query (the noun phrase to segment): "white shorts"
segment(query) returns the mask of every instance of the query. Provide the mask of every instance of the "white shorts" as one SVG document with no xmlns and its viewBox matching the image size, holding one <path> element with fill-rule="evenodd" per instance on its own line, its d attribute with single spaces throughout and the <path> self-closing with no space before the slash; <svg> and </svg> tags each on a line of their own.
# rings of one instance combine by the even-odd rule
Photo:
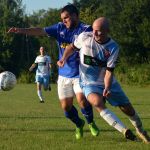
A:
<svg viewBox="0 0 150 150">
<path fill-rule="evenodd" d="M 60 76 L 58 78 L 57 84 L 58 82 L 58 95 L 60 100 L 63 99 L 70 97 L 75 97 L 73 96 L 77 93 L 83 93 L 81 88 L 80 87 L 79 82 L 79 78 L 68 78 Z"/>
</svg>

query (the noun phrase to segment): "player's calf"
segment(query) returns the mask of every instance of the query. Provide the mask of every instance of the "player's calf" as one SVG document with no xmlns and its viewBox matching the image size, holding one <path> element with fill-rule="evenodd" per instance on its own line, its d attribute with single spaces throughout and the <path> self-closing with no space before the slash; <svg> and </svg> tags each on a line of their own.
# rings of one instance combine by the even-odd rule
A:
<svg viewBox="0 0 150 150">
<path fill-rule="evenodd" d="M 137 130 L 136 133 L 138 136 L 144 143 L 149 144 L 150 144 L 150 138 L 146 131 L 141 132 Z"/>
</svg>

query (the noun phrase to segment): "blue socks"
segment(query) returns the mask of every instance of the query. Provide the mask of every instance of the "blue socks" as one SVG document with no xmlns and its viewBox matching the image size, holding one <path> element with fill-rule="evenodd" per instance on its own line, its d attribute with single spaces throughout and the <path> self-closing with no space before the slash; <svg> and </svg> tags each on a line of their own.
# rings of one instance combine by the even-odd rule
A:
<svg viewBox="0 0 150 150">
<path fill-rule="evenodd" d="M 89 104 L 86 108 L 82 108 L 81 111 L 84 116 L 86 119 L 88 124 L 91 124 L 89 123 L 93 122 L 93 113 L 92 106 Z"/>
<path fill-rule="evenodd" d="M 65 112 L 64 111 L 66 118 L 67 118 L 71 120 L 74 124 L 76 124 L 77 127 L 80 127 L 82 123 L 81 119 L 79 118 L 77 109 L 73 106 L 72 107 L 70 110 L 71 111 Z"/>
</svg>

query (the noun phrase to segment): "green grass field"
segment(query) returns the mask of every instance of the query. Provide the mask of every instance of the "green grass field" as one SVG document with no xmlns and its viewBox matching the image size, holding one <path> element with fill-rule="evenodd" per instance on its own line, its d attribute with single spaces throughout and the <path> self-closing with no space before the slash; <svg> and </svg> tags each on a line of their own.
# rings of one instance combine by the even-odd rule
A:
<svg viewBox="0 0 150 150">
<path fill-rule="evenodd" d="M 58 99 L 56 85 L 52 85 L 52 91 L 43 93 L 45 97 L 46 103 L 39 103 L 36 93 L 36 86 L 32 84 L 26 85 L 17 85 L 12 91 L 6 92 L 0 92 L 0 150 L 99 150 L 97 149 L 106 150 L 128 150 L 126 149 L 135 150 L 150 150 L 150 145 L 143 144 L 142 142 L 134 142 L 128 141 L 124 139 L 123 135 L 115 130 L 104 122 L 102 118 L 100 118 L 98 113 L 94 109 L 95 120 L 100 129 L 100 133 L 98 137 L 92 137 L 86 124 L 84 128 L 84 138 L 78 141 L 75 138 L 74 132 L 75 126 L 68 120 L 64 117 L 63 112 L 60 107 L 59 101 Z M 131 87 L 125 86 L 124 89 L 131 100 L 134 106 L 138 112 L 143 122 L 144 127 L 150 135 L 150 87 Z M 130 123 L 127 117 L 117 108 L 112 107 L 108 104 L 106 105 L 115 112 L 124 123 L 135 132 L 134 128 Z M 79 110 L 79 108 L 75 101 L 75 104 Z M 83 117 L 79 111 L 79 115 Z"/>
</svg>

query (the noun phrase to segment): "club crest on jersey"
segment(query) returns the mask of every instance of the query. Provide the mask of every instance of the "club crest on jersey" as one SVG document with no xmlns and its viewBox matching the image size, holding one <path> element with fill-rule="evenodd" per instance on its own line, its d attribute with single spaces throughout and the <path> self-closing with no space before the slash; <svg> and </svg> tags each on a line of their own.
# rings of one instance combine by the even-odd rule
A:
<svg viewBox="0 0 150 150">
<path fill-rule="evenodd" d="M 107 58 L 110 56 L 110 51 L 106 49 L 103 49 L 104 57 Z"/>
<path fill-rule="evenodd" d="M 60 32 L 60 36 L 64 36 L 64 32 Z"/>
<path fill-rule="evenodd" d="M 61 43 L 60 47 L 65 49 L 66 47 L 66 46 L 70 45 L 67 43 Z"/>
</svg>

